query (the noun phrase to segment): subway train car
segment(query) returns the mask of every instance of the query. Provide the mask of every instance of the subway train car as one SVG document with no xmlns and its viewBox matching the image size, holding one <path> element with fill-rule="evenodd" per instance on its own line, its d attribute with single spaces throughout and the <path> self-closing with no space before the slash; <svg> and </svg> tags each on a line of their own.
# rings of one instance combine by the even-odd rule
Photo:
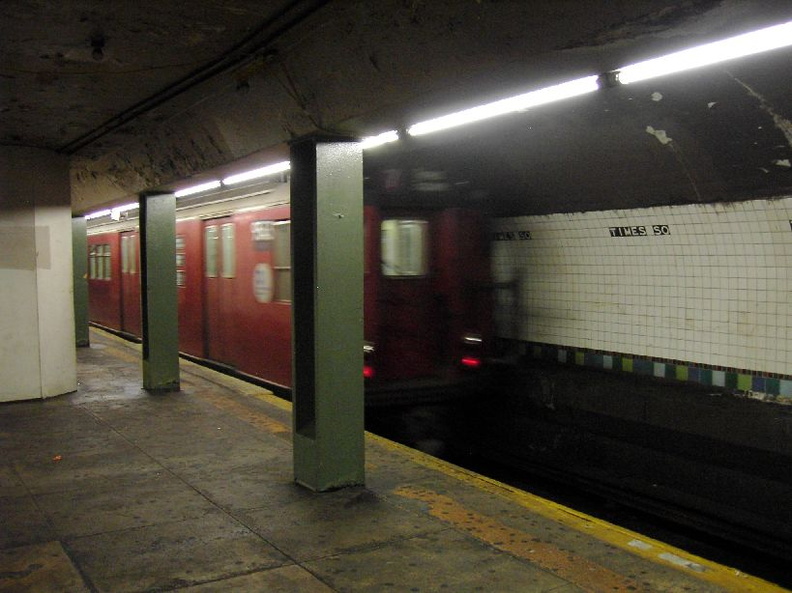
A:
<svg viewBox="0 0 792 593">
<path fill-rule="evenodd" d="M 361 371 L 365 376 L 367 405 L 436 401 L 466 393 L 481 372 L 491 342 L 488 243 L 483 215 L 460 207 L 437 206 L 433 208 L 382 207 L 368 202 L 364 207 L 365 272 L 364 279 L 364 341 Z M 285 179 L 182 198 L 177 202 L 176 253 L 180 351 L 187 356 L 217 364 L 258 379 L 275 389 L 285 391 L 291 384 L 291 293 L 289 181 Z M 136 210 L 89 219 L 89 307 L 91 323 L 124 334 L 140 337 L 140 248 Z"/>
</svg>

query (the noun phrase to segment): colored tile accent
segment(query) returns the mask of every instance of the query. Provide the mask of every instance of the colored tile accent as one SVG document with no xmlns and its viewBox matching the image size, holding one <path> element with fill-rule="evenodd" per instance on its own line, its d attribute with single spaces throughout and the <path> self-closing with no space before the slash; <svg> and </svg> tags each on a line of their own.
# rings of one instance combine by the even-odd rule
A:
<svg viewBox="0 0 792 593">
<path fill-rule="evenodd" d="M 765 392 L 772 395 L 780 395 L 780 380 L 776 378 L 767 378 L 765 382 Z"/>
<path fill-rule="evenodd" d="M 744 374 L 739 374 L 737 377 L 737 389 L 743 391 L 748 391 L 753 389 L 753 376 Z"/>
<path fill-rule="evenodd" d="M 766 386 L 767 379 L 763 377 L 752 376 L 750 377 L 751 381 L 751 390 L 755 392 L 766 393 L 767 384 Z"/>
<path fill-rule="evenodd" d="M 603 368 L 603 355 L 595 353 L 585 353 L 585 365 L 597 368 Z"/>
<path fill-rule="evenodd" d="M 792 379 L 782 379 L 766 377 L 748 372 L 741 373 L 734 371 L 714 370 L 693 365 L 659 362 L 648 359 L 630 357 L 585 350 L 566 349 L 548 344 L 533 344 L 521 343 L 522 352 L 530 352 L 535 359 L 546 360 L 556 360 L 561 363 L 572 363 L 581 366 L 641 374 L 674 380 L 692 382 L 707 386 L 713 386 L 745 392 L 763 393 L 774 396 L 792 397 Z"/>
</svg>

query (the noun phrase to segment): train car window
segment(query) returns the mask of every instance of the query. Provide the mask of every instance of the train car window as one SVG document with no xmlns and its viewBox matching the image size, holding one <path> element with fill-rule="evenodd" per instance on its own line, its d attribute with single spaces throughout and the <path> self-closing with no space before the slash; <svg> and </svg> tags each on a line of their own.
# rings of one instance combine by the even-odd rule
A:
<svg viewBox="0 0 792 593">
<path fill-rule="evenodd" d="M 235 258 L 236 254 L 235 247 L 235 228 L 233 223 L 222 224 L 222 276 L 225 278 L 235 278 Z"/>
<path fill-rule="evenodd" d="M 273 224 L 274 238 L 273 261 L 273 266 L 275 273 L 275 300 L 283 302 L 290 302 L 292 298 L 291 271 L 291 254 L 290 221 L 280 221 Z"/>
<path fill-rule="evenodd" d="M 206 252 L 205 265 L 206 263 L 205 274 L 208 277 L 217 277 L 217 258 L 218 248 L 217 244 L 218 238 L 217 226 L 207 226 L 205 229 L 205 248 Z"/>
<path fill-rule="evenodd" d="M 127 274 L 129 273 L 130 261 L 130 256 L 129 252 L 130 244 L 130 237 L 127 235 L 122 235 L 121 239 L 122 265 L 122 273 Z"/>
<path fill-rule="evenodd" d="M 128 262 L 130 274 L 136 274 L 137 270 L 137 242 L 135 236 L 129 236 L 128 247 L 129 262 Z"/>
<path fill-rule="evenodd" d="M 423 220 L 401 219 L 390 219 L 382 221 L 381 227 L 382 263 L 382 275 L 390 277 L 419 277 L 428 275 L 428 222 Z"/>
<path fill-rule="evenodd" d="M 182 287 L 186 286 L 186 272 L 184 268 L 186 267 L 186 254 L 184 253 L 185 245 L 185 239 L 183 235 L 177 235 L 175 240 L 176 258 L 176 269 L 177 287 Z"/>
<path fill-rule="evenodd" d="M 94 245 L 92 245 L 89 250 L 89 279 L 97 279 L 97 247 Z"/>
</svg>

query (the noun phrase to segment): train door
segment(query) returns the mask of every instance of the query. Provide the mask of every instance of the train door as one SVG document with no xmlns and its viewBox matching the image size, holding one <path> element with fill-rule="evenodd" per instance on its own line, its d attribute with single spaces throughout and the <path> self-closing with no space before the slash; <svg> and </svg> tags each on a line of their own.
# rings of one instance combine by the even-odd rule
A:
<svg viewBox="0 0 792 593">
<path fill-rule="evenodd" d="M 127 231 L 121 233 L 121 321 L 122 330 L 136 336 L 141 336 L 141 314 L 139 242 L 139 234 L 135 231 Z"/>
<path fill-rule="evenodd" d="M 378 377 L 383 380 L 408 379 L 431 376 L 437 373 L 437 359 L 441 337 L 442 304 L 434 291 L 430 260 L 433 226 L 432 219 L 419 217 L 389 218 L 385 216 L 381 222 L 381 269 L 378 304 L 379 308 L 379 326 L 377 351 Z"/>
<path fill-rule="evenodd" d="M 234 279 L 236 275 L 236 250 L 235 225 L 230 216 L 204 221 L 204 245 L 205 263 L 204 276 L 205 294 L 206 352 L 209 359 L 231 365 L 236 364 L 233 359 L 234 327 Z"/>
</svg>

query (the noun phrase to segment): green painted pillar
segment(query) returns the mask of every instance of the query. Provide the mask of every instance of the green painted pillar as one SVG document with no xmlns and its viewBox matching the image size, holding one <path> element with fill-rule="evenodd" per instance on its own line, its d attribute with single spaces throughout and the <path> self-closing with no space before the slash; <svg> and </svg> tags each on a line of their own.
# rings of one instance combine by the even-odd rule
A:
<svg viewBox="0 0 792 593">
<path fill-rule="evenodd" d="M 315 491 L 325 491 L 364 483 L 363 314 L 363 212 L 362 151 L 358 142 L 346 139 L 310 137 L 293 142 L 291 148 L 291 193 L 293 292 L 292 322 L 293 390 L 293 433 L 295 481 Z"/>
<path fill-rule="evenodd" d="M 176 279 L 175 217 L 175 196 L 171 194 L 158 194 L 154 195 L 140 194 L 141 281 L 143 373 L 143 388 L 150 391 L 178 391 L 180 387 L 178 341 L 178 309 Z"/>
<path fill-rule="evenodd" d="M 89 329 L 88 284 L 87 276 L 88 272 L 88 259 L 87 224 L 84 217 L 72 217 L 73 268 L 73 292 L 75 327 L 75 342 L 77 347 L 86 347 L 90 345 Z"/>
</svg>

